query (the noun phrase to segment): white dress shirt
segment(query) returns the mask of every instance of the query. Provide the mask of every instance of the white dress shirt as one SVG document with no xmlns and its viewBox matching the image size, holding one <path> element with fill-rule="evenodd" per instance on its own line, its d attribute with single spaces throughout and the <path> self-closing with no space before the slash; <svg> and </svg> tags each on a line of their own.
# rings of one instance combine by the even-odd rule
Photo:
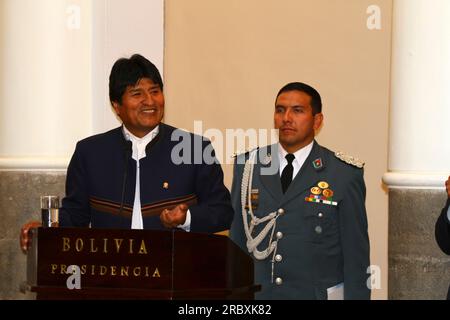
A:
<svg viewBox="0 0 450 320">
<path fill-rule="evenodd" d="M 447 211 L 447 217 L 450 223 L 450 205 Z"/>
<path fill-rule="evenodd" d="M 123 128 L 123 132 L 126 139 L 132 142 L 132 157 L 136 162 L 136 176 L 135 195 L 133 207 L 132 220 L 131 229 L 143 229 L 143 221 L 141 208 L 140 193 L 140 162 L 139 160 L 146 157 L 146 147 L 154 138 L 158 134 L 159 130 L 159 126 L 156 127 L 150 132 L 142 138 L 137 137 L 130 132 L 124 125 Z M 186 219 L 184 224 L 178 226 L 186 231 L 190 231 L 191 215 L 189 209 L 187 212 Z"/>
<path fill-rule="evenodd" d="M 311 143 L 292 154 L 296 157 L 295 158 L 292 163 L 293 167 L 293 174 L 292 179 L 293 181 L 295 177 L 311 152 L 314 142 L 313 140 Z M 288 163 L 285 157 L 288 153 L 288 152 L 284 150 L 280 143 L 278 143 L 279 147 L 279 157 L 280 169 L 279 173 L 281 178 L 281 176 L 282 172 L 287 165 Z"/>
</svg>

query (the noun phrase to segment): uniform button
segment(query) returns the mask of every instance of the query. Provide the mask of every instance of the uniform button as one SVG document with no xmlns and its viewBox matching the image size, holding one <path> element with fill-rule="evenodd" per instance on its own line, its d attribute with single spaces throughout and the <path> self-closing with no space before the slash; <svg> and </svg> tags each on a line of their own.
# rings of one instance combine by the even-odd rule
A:
<svg viewBox="0 0 450 320">
<path fill-rule="evenodd" d="M 277 285 L 281 285 L 283 282 L 282 278 L 278 277 L 277 277 L 275 281 L 275 282 Z"/>
<path fill-rule="evenodd" d="M 283 233 L 281 232 L 277 232 L 276 234 L 276 238 L 279 239 L 281 239 L 283 237 Z"/>
<path fill-rule="evenodd" d="M 281 209 L 278 209 L 278 213 L 279 215 L 283 215 L 285 212 L 283 208 L 279 208 Z"/>
<path fill-rule="evenodd" d="M 318 234 L 322 233 L 322 229 L 321 226 L 316 226 L 315 228 L 315 232 Z"/>
<path fill-rule="evenodd" d="M 275 257 L 275 261 L 280 262 L 282 261 L 282 256 L 279 254 L 278 253 Z"/>
<path fill-rule="evenodd" d="M 323 213 L 319 212 L 321 213 L 318 213 L 318 217 L 321 218 L 323 217 Z"/>
</svg>

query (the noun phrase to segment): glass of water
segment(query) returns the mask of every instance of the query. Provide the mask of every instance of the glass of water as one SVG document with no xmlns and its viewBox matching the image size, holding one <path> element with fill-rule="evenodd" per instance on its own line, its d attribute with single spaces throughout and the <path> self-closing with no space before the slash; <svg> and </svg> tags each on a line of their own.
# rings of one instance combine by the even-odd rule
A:
<svg viewBox="0 0 450 320">
<path fill-rule="evenodd" d="M 41 209 L 42 227 L 59 227 L 59 196 L 47 195 L 45 196 L 41 196 L 40 200 L 41 204 Z"/>
</svg>

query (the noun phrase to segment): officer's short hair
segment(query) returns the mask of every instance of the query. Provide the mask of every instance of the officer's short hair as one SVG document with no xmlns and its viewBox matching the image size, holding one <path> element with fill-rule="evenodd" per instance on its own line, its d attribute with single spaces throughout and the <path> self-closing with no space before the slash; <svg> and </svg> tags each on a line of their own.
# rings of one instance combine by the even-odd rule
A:
<svg viewBox="0 0 450 320">
<path fill-rule="evenodd" d="M 109 96 L 111 103 L 114 102 L 122 103 L 122 97 L 127 87 L 136 85 L 139 80 L 143 78 L 147 78 L 151 79 L 153 83 L 158 84 L 163 91 L 163 84 L 161 76 L 155 65 L 144 57 L 138 54 L 134 54 L 129 58 L 122 58 L 116 61 L 113 65 L 109 79 Z"/>
<path fill-rule="evenodd" d="M 288 84 L 281 88 L 276 97 L 277 100 L 279 96 L 279 95 L 285 92 L 292 91 L 299 91 L 304 93 L 311 97 L 311 106 L 313 110 L 313 114 L 321 113 L 322 109 L 322 105 L 321 98 L 320 94 L 312 87 L 306 84 L 299 82 L 291 82 L 293 83 L 288 83 Z"/>
</svg>

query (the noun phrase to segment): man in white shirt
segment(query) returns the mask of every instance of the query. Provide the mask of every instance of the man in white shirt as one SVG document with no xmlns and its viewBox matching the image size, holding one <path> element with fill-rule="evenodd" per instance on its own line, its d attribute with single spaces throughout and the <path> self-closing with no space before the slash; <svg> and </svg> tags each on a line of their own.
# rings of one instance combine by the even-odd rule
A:
<svg viewBox="0 0 450 320">
<path fill-rule="evenodd" d="M 303 83 L 296 82 L 288 84 L 281 89 L 276 97 L 274 115 L 274 127 L 279 130 L 279 142 L 238 156 L 236 160 L 231 194 L 235 215 L 230 231 L 231 238 L 244 250 L 251 254 L 255 263 L 255 284 L 262 284 L 262 290 L 255 295 L 259 299 L 370 299 L 370 290 L 367 285 L 369 261 L 369 244 L 365 203 L 365 185 L 363 177 L 363 162 L 341 153 L 335 153 L 319 145 L 314 138 L 323 121 L 321 97 L 315 89 Z"/>
<path fill-rule="evenodd" d="M 186 231 L 211 233 L 229 229 L 233 215 L 229 193 L 223 183 L 223 172 L 218 161 L 203 158 L 203 151 L 208 148 L 208 154 L 215 160 L 214 153 L 209 141 L 202 137 L 185 132 L 163 123 L 164 107 L 163 83 L 158 70 L 152 63 L 142 56 L 136 54 L 131 57 L 117 60 L 112 68 L 109 81 L 109 92 L 111 104 L 124 125 L 107 132 L 89 137 L 78 142 L 68 168 L 66 182 L 66 193 L 60 209 L 60 226 L 126 229 L 154 229 L 179 228 Z M 28 230 L 40 224 L 35 222 L 26 224 L 21 230 L 21 246 L 24 251 L 29 247 Z M 179 138 L 186 139 L 183 151 L 190 156 L 184 155 L 182 164 L 175 158 L 172 151 L 180 144 Z M 200 158 L 200 162 L 193 161 Z"/>
</svg>

